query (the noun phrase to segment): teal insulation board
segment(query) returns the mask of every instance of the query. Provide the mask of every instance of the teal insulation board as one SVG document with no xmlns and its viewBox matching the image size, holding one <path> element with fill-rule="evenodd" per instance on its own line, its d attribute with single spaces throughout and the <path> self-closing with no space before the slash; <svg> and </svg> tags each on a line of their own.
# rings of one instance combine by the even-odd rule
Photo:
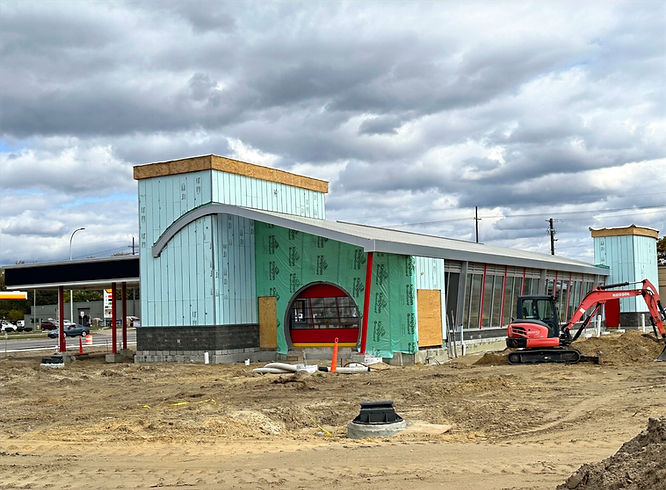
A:
<svg viewBox="0 0 666 490">
<path fill-rule="evenodd" d="M 311 283 L 324 282 L 335 284 L 346 292 L 355 302 L 362 316 L 363 310 L 367 254 L 359 247 L 329 239 L 260 222 L 255 222 L 256 272 L 256 296 L 276 296 L 278 331 L 278 352 L 283 354 L 288 352 L 288 332 L 285 326 L 287 310 L 291 301 L 300 290 Z M 412 353 L 416 351 L 416 313 L 414 301 L 414 262 L 411 257 L 387 254 L 375 254 L 373 266 L 373 276 L 368 327 L 367 351 L 385 357 L 392 357 L 394 352 Z"/>
</svg>

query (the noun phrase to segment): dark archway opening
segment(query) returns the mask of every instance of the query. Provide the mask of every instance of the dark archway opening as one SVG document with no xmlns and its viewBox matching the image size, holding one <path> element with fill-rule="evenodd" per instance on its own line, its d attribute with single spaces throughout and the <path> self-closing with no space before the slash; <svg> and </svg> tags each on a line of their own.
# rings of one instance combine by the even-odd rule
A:
<svg viewBox="0 0 666 490">
<path fill-rule="evenodd" d="M 340 346 L 356 346 L 359 334 L 361 321 L 359 311 L 353 299 L 344 291 L 335 285 L 326 283 L 316 283 L 301 290 L 292 301 L 288 313 L 291 342 L 294 347 L 310 347 L 331 346 L 337 337 Z"/>
</svg>

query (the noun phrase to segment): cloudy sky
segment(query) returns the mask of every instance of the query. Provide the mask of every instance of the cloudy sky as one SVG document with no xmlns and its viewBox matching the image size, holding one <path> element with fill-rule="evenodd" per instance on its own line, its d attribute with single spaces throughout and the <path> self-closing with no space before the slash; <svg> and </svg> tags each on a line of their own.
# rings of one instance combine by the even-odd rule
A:
<svg viewBox="0 0 666 490">
<path fill-rule="evenodd" d="M 73 258 L 129 252 L 132 238 L 138 236 L 136 183 L 132 178 L 132 165 L 214 153 L 331 181 L 326 218 L 380 225 L 474 241 L 474 207 L 478 205 L 480 242 L 549 253 L 548 218 L 555 218 L 557 254 L 592 262 L 594 257 L 588 227 L 621 226 L 633 223 L 666 231 L 666 4 L 662 1 L 406 2 L 270 1 L 52 1 L 0 0 L 0 264 L 68 259 L 70 232 L 85 227 L 73 240 Z"/>
</svg>

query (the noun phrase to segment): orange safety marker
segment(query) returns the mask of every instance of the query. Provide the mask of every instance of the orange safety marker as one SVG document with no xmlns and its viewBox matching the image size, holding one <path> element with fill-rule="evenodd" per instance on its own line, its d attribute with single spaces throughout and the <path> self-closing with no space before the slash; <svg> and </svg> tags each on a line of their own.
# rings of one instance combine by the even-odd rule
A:
<svg viewBox="0 0 666 490">
<path fill-rule="evenodd" d="M 337 336 L 334 341 L 333 354 L 331 365 L 330 372 L 336 372 L 337 368 L 337 362 L 338 346 L 338 342 L 339 340 Z"/>
<path fill-rule="evenodd" d="M 83 337 L 79 336 L 79 354 L 83 354 L 82 338 Z"/>
<path fill-rule="evenodd" d="M 85 337 L 85 344 L 88 345 L 92 345 L 93 343 L 93 338 L 92 334 L 87 334 Z"/>
</svg>

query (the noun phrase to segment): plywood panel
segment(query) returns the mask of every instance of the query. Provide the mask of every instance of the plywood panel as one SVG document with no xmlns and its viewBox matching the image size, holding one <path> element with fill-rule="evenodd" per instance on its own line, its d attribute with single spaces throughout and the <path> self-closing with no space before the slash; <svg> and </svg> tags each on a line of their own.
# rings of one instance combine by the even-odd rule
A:
<svg viewBox="0 0 666 490">
<path fill-rule="evenodd" d="M 272 296 L 258 298 L 259 321 L 260 333 L 260 348 L 265 349 L 277 349 L 277 320 L 276 297 Z"/>
<path fill-rule="evenodd" d="M 438 346 L 442 346 L 442 325 L 441 302 L 441 291 L 429 289 L 417 289 L 417 313 L 418 335 L 418 347 Z"/>
</svg>

